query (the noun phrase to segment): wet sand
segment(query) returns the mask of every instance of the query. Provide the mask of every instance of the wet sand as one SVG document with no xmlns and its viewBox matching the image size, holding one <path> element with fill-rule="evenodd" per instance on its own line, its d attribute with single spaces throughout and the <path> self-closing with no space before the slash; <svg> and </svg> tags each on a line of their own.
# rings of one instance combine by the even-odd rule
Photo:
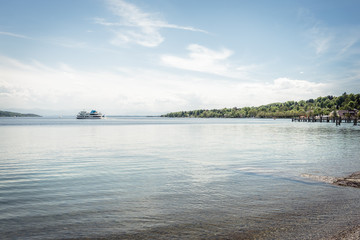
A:
<svg viewBox="0 0 360 240">
<path fill-rule="evenodd" d="M 323 238 L 320 240 L 359 240 L 360 238 L 360 225 L 356 225 L 358 226 L 350 227 L 329 238 Z"/>
</svg>

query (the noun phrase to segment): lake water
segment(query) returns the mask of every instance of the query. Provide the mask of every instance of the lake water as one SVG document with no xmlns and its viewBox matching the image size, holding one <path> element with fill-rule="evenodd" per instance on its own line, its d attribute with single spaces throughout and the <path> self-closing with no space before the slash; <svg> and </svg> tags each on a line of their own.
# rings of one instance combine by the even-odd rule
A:
<svg viewBox="0 0 360 240">
<path fill-rule="evenodd" d="M 358 224 L 360 220 L 360 189 L 335 186 L 302 178 L 302 173 L 330 176 L 344 176 L 360 169 L 360 127 L 345 123 L 337 127 L 331 123 L 294 123 L 289 120 L 231 119 L 176 119 L 136 117 L 112 117 L 102 120 L 78 120 L 70 118 L 0 118 L 0 235 L 2 239 L 53 239 L 86 238 L 135 239 L 319 239 L 335 233 L 350 224 Z"/>
</svg>

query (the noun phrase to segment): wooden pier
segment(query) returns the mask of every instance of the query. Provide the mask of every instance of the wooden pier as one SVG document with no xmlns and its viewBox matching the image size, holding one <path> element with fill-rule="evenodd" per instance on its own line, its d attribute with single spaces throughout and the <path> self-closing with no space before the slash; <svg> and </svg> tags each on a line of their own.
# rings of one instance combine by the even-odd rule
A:
<svg viewBox="0 0 360 240">
<path fill-rule="evenodd" d="M 354 126 L 358 125 L 358 118 L 356 117 L 340 118 L 342 117 L 330 117 L 314 116 L 310 116 L 306 117 L 303 116 L 299 117 L 294 117 L 292 118 L 292 122 L 328 122 L 336 123 L 336 125 L 341 125 L 341 123 L 353 123 Z"/>
</svg>

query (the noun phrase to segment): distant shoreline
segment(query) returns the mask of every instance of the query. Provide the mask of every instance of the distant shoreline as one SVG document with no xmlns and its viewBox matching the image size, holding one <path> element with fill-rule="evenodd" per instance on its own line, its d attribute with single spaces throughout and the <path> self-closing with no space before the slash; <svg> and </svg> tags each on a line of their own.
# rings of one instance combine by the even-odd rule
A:
<svg viewBox="0 0 360 240">
<path fill-rule="evenodd" d="M 16 112 L 4 111 L 0 111 L 0 117 L 41 117 L 41 116 L 36 114 L 28 113 L 25 114 Z"/>
</svg>

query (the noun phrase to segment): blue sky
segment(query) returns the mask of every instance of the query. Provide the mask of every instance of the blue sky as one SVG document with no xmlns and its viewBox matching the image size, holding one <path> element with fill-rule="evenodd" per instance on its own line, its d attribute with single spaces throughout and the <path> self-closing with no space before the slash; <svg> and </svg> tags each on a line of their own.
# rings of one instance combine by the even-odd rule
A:
<svg viewBox="0 0 360 240">
<path fill-rule="evenodd" d="M 44 114 L 74 114 L 83 109 L 89 110 L 95 108 L 106 114 L 140 115 L 147 114 L 160 114 L 172 111 L 232 107 L 257 106 L 274 102 L 314 98 L 321 96 L 360 92 L 360 1 L 343 1 L 321 0 L 316 1 L 260 0 L 249 1 L 233 0 L 222 1 L 202 0 L 195 1 L 189 0 L 61 0 L 54 1 L 42 0 L 0 0 L 0 109 L 28 111 Z"/>
</svg>

